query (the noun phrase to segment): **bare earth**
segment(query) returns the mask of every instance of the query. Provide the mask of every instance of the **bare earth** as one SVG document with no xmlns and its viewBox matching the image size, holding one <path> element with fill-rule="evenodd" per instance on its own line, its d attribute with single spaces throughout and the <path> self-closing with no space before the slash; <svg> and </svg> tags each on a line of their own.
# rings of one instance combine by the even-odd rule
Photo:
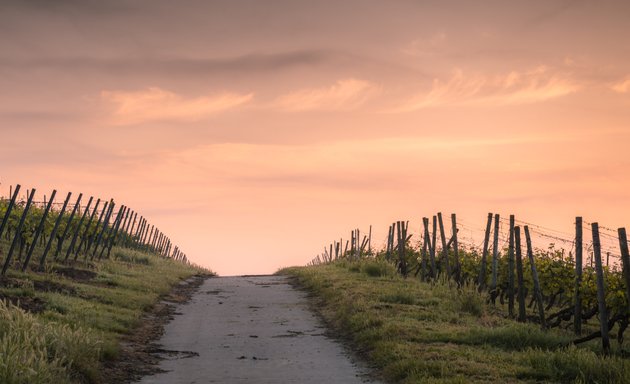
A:
<svg viewBox="0 0 630 384">
<path fill-rule="evenodd" d="M 376 383 L 369 377 L 369 370 L 352 360 L 348 353 L 341 345 L 325 335 L 326 330 L 318 319 L 309 311 L 305 293 L 295 290 L 290 286 L 286 277 L 278 276 L 258 276 L 254 277 L 224 277 L 207 279 L 190 301 L 177 307 L 174 319 L 165 328 L 164 336 L 159 340 L 164 358 L 158 367 L 165 372 L 143 378 L 140 382 L 145 384 L 164 383 L 327 383 Z"/>
</svg>

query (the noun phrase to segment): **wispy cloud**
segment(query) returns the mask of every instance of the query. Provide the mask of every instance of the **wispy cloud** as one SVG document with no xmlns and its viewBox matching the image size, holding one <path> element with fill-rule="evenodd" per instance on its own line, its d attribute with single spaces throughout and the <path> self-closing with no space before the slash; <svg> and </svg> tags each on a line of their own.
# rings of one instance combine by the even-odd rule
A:
<svg viewBox="0 0 630 384">
<path fill-rule="evenodd" d="M 396 112 L 406 112 L 428 108 L 452 105 L 468 105 L 493 106 L 536 103 L 564 96 L 577 91 L 581 86 L 565 74 L 555 72 L 544 66 L 541 66 L 529 71 L 513 71 L 507 74 L 490 76 L 481 74 L 468 75 L 461 70 L 456 70 L 447 81 L 434 79 L 431 90 L 415 95 L 393 111 Z"/>
<path fill-rule="evenodd" d="M 290 111 L 329 110 L 351 110 L 359 107 L 379 91 L 378 87 L 367 81 L 351 78 L 337 81 L 335 84 L 329 87 L 300 90 L 278 97 L 273 104 L 274 107 L 281 110 Z"/>
<path fill-rule="evenodd" d="M 625 94 L 630 92 L 630 76 L 627 76 L 627 77 L 611 85 L 611 89 L 616 92 L 619 93 Z"/>
<path fill-rule="evenodd" d="M 412 56 L 431 56 L 437 53 L 445 44 L 447 40 L 447 36 L 444 32 L 440 32 L 434 34 L 427 37 L 419 38 L 414 40 L 402 49 L 402 53 Z"/>
<path fill-rule="evenodd" d="M 156 87 L 152 87 L 144 90 L 134 91 L 101 91 L 101 99 L 113 109 L 111 112 L 112 122 L 119 125 L 137 124 L 149 121 L 178 121 L 191 122 L 198 121 L 216 114 L 244 104 L 252 100 L 253 94 L 224 93 L 211 96 L 204 96 L 193 98 L 187 98 L 179 94 Z"/>
</svg>

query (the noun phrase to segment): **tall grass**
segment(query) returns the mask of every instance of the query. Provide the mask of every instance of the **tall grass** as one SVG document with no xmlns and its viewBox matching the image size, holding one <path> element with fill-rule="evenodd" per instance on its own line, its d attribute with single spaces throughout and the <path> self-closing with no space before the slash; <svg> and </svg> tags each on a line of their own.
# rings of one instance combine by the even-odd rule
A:
<svg viewBox="0 0 630 384">
<path fill-rule="evenodd" d="M 69 325 L 43 321 L 9 303 L 0 300 L 0 382 L 8 384 L 68 383 L 74 378 L 80 380 L 93 378 L 96 373 L 97 365 L 101 352 L 101 339 L 88 331 L 81 329 L 73 329 Z"/>
</svg>

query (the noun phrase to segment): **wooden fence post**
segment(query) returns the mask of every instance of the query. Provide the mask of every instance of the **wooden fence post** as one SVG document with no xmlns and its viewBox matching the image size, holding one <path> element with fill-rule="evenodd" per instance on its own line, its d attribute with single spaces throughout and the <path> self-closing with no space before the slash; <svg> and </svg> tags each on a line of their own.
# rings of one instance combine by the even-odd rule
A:
<svg viewBox="0 0 630 384">
<path fill-rule="evenodd" d="M 439 265 L 436 258 L 437 236 L 437 216 L 433 215 L 432 218 L 432 231 L 433 229 L 432 235 L 431 248 L 430 252 L 431 256 L 432 259 L 435 264 L 435 276 L 436 278 L 441 271 L 441 265 Z"/>
<path fill-rule="evenodd" d="M 64 202 L 61 210 L 56 220 L 52 230 L 44 251 L 40 259 L 39 268 L 43 270 L 46 257 L 51 248 L 54 239 L 58 230 L 59 225 L 63 218 L 63 215 L 68 205 L 71 198 L 72 193 L 68 192 L 67 196 Z"/>
<path fill-rule="evenodd" d="M 407 226 L 404 221 L 398 221 L 397 224 L 398 241 L 399 263 L 399 268 L 400 272 L 403 277 L 407 277 L 408 272 L 407 269 L 407 265 L 405 251 L 407 235 Z"/>
<path fill-rule="evenodd" d="M 74 261 L 78 260 L 78 256 L 82 247 L 85 243 L 91 224 L 92 223 L 97 211 L 101 201 L 99 197 L 90 216 L 86 225 L 86 227 L 81 236 L 81 240 L 75 250 L 75 254 Z"/>
<path fill-rule="evenodd" d="M 509 218 L 510 227 L 508 251 L 508 309 L 509 317 L 512 318 L 514 317 L 514 254 L 514 234 L 515 216 L 511 214 Z"/>
<path fill-rule="evenodd" d="M 458 232 L 456 219 L 456 215 L 454 212 L 451 216 L 452 226 L 452 230 L 453 236 L 452 234 L 453 249 L 455 265 L 455 277 L 458 285 L 462 285 L 461 276 L 461 266 L 459 258 L 458 249 L 458 243 L 457 234 Z"/>
<path fill-rule="evenodd" d="M 601 332 L 603 352 L 608 355 L 610 351 L 610 345 L 608 323 L 608 317 L 605 299 L 605 285 L 602 262 L 601 255 L 601 245 L 600 241 L 598 223 L 591 223 L 592 230 L 594 255 L 597 281 L 597 295 L 599 311 L 600 328 Z"/>
<path fill-rule="evenodd" d="M 432 277 L 433 273 L 427 274 L 427 259 L 428 257 L 427 250 L 429 246 L 429 241 L 431 241 L 429 238 L 429 219 L 425 217 L 422 218 L 422 223 L 424 227 L 423 237 L 422 252 L 422 275 L 419 280 L 426 281 L 428 276 Z"/>
<path fill-rule="evenodd" d="M 102 227 L 96 239 L 90 260 L 94 260 L 93 259 L 97 252 L 97 250 L 103 238 L 105 232 L 108 226 L 109 220 L 114 209 L 115 205 L 115 204 L 113 200 L 114 199 L 110 200 L 109 205 L 107 212 L 106 212 L 103 220 Z"/>
<path fill-rule="evenodd" d="M 106 249 L 109 249 L 109 245 L 113 238 L 115 229 L 121 218 L 124 212 L 125 206 L 121 205 L 111 225 L 105 227 L 104 230 L 102 242 L 101 250 L 98 254 L 98 260 L 102 259 Z M 109 218 L 110 220 L 113 214 L 113 210 L 112 209 L 112 211 Z"/>
<path fill-rule="evenodd" d="M 448 254 L 448 249 L 442 216 L 440 211 L 437 215 L 439 224 L 440 231 L 440 235 L 442 246 L 442 257 L 444 261 L 446 268 L 447 280 L 450 280 L 451 276 L 451 271 Z"/>
<path fill-rule="evenodd" d="M 499 232 L 500 217 L 499 214 L 495 214 L 494 219 L 493 247 L 492 271 L 490 292 L 491 300 L 493 305 L 495 304 L 497 295 L 498 262 Z"/>
<path fill-rule="evenodd" d="M 543 299 L 538 276 L 536 268 L 535 263 L 529 230 L 527 224 L 524 228 L 526 238 L 528 259 L 529 258 L 532 275 L 534 286 L 534 292 L 538 306 L 539 315 L 541 323 L 543 329 L 546 329 L 546 324 L 544 310 Z"/>
<path fill-rule="evenodd" d="M 77 210 L 80 206 L 81 199 L 82 197 L 82 193 L 80 193 L 72 211 L 68 219 L 66 226 L 62 235 L 58 240 L 57 243 L 57 247 L 54 256 L 55 261 L 62 249 L 63 244 L 70 229 L 71 224 L 75 214 L 76 214 Z"/>
<path fill-rule="evenodd" d="M 124 222 L 122 224 L 120 228 L 120 230 L 123 234 L 127 234 L 128 233 L 127 231 L 131 222 L 131 218 L 133 214 L 133 211 L 128 207 L 127 206 L 126 210 Z"/>
<path fill-rule="evenodd" d="M 127 232 L 128 234 L 127 242 L 127 246 L 129 246 L 133 244 L 133 240 L 135 227 L 137 219 L 137 212 L 134 212 L 133 215 L 133 220 L 132 218 L 130 227 Z"/>
<path fill-rule="evenodd" d="M 371 242 L 372 236 L 372 225 L 369 226 L 368 244 L 368 254 L 372 254 Z"/>
<path fill-rule="evenodd" d="M 618 231 L 619 240 L 623 271 L 626 289 L 626 298 L 628 306 L 628 311 L 630 314 L 630 256 L 628 246 L 628 242 L 625 228 L 619 228 Z"/>
<path fill-rule="evenodd" d="M 388 251 L 386 256 L 388 261 L 391 261 L 393 257 L 394 243 L 394 239 L 395 223 L 392 223 L 390 227 L 389 226 L 388 246 L 389 246 Z"/>
<path fill-rule="evenodd" d="M 117 218 L 113 231 L 107 244 L 107 258 L 110 258 L 112 248 L 116 243 L 118 236 L 121 231 L 121 226 L 128 216 L 129 211 L 128 207 L 123 205 L 120 210 L 123 211 L 122 214 L 119 212 L 120 217 Z M 161 254 L 161 249 L 160 252 Z"/>
<path fill-rule="evenodd" d="M 64 261 L 67 261 L 70 255 L 73 251 L 76 244 L 76 241 L 81 230 L 84 221 L 86 216 L 87 216 L 90 211 L 90 209 L 93 199 L 93 197 L 91 196 L 85 209 L 79 221 L 72 237 L 72 239 L 70 244 L 67 250 Z"/>
<path fill-rule="evenodd" d="M 21 232 L 23 225 L 28 213 L 28 211 L 32 203 L 33 198 L 35 193 L 35 188 L 32 188 L 28 197 L 27 202 L 25 206 L 17 228 L 16 227 L 16 232 L 12 242 L 4 264 L 2 270 L 2 276 L 4 276 L 10 264 L 14 250 L 18 242 L 21 237 Z"/>
<path fill-rule="evenodd" d="M 135 248 L 139 248 L 141 244 L 141 236 L 144 230 L 145 222 L 144 216 L 140 216 L 137 229 L 135 234 L 133 238 L 133 243 Z"/>
<path fill-rule="evenodd" d="M 38 240 L 44 230 L 47 216 L 52 206 L 57 191 L 53 190 L 51 194 L 50 199 L 46 205 L 46 206 L 39 224 L 37 228 L 33 239 L 22 267 L 22 271 L 25 271 L 30 261 L 32 256 Z"/>
<path fill-rule="evenodd" d="M 575 264 L 575 296 L 574 319 L 574 331 L 576 335 L 581 335 L 582 323 L 582 303 L 581 290 L 583 263 L 583 224 L 582 217 L 576 217 L 575 229 L 576 233 L 575 248 L 576 255 Z"/>
<path fill-rule="evenodd" d="M 87 260 L 88 252 L 92 249 L 92 245 L 96 243 L 100 232 L 101 224 L 105 217 L 109 211 L 109 206 L 110 202 L 106 201 L 105 202 L 99 216 L 97 223 L 96 222 L 94 233 L 88 237 L 88 241 L 86 245 L 86 249 L 84 251 L 85 256 L 83 260 Z"/>
<path fill-rule="evenodd" d="M 523 273 L 522 252 L 520 232 L 520 227 L 516 226 L 514 229 L 515 246 L 516 256 L 516 268 L 518 284 L 517 296 L 519 305 L 519 309 L 518 322 L 526 322 L 526 311 L 524 281 Z"/>
<path fill-rule="evenodd" d="M 488 216 L 486 228 L 482 253 L 482 257 L 479 277 L 478 280 L 479 291 L 485 290 L 486 282 L 487 257 L 488 250 L 489 238 L 491 229 L 492 217 L 492 213 L 488 213 Z"/>
<path fill-rule="evenodd" d="M 4 216 L 3 219 L 2 223 L 0 226 L 0 240 L 10 217 L 10 215 L 17 199 L 21 187 L 18 183 L 18 185 L 16 185 L 15 192 L 11 193 L 11 197 L 12 196 Z M 11 187 L 10 186 L 12 192 L 12 185 Z"/>
<path fill-rule="evenodd" d="M 435 278 L 437 275 L 437 268 L 435 259 L 435 255 L 433 250 L 436 248 L 432 245 L 431 236 L 429 230 L 429 218 L 423 217 L 423 223 L 425 234 L 425 240 L 426 246 L 428 250 L 430 265 L 431 270 L 430 275 L 431 278 Z"/>
</svg>

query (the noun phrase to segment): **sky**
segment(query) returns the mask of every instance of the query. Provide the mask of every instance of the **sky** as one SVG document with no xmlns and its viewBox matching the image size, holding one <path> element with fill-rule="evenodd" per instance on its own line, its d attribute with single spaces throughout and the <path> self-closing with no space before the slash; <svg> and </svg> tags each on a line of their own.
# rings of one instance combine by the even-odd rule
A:
<svg viewBox="0 0 630 384">
<path fill-rule="evenodd" d="M 334 239 L 348 238 L 352 228 L 373 229 L 375 247 L 382 247 L 390 222 L 410 219 L 412 233 L 420 230 L 422 216 L 455 213 L 472 228 L 484 228 L 487 213 L 515 214 L 519 220 L 570 233 L 576 215 L 613 229 L 630 224 L 630 187 L 628 146 L 630 139 L 630 3 L 626 1 L 548 0 L 520 1 L 232 0 L 190 1 L 0 0 L 0 192 L 6 197 L 10 185 L 20 184 L 48 195 L 53 188 L 115 200 L 139 212 L 171 238 L 193 261 L 223 275 L 272 273 L 280 267 L 306 264 Z"/>
</svg>

